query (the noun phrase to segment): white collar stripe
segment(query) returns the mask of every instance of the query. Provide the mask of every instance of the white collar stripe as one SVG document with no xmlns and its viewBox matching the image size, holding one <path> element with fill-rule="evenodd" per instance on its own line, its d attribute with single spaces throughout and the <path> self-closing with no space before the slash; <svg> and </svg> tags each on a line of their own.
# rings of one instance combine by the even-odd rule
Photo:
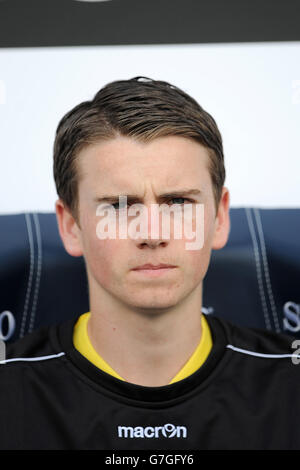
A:
<svg viewBox="0 0 300 470">
<path fill-rule="evenodd" d="M 14 358 L 1 361 L 0 360 L 0 364 L 5 364 L 10 362 L 21 361 L 26 361 L 30 362 L 37 361 L 41 361 L 59 357 L 60 357 L 66 354 L 63 352 L 59 352 L 61 353 L 45 356 L 36 357 L 26 358 Z"/>
<path fill-rule="evenodd" d="M 260 357 L 271 358 L 277 358 L 296 357 L 300 357 L 300 355 L 298 354 L 268 354 L 260 353 L 239 348 L 234 346 L 230 344 L 229 343 L 226 347 L 229 349 L 231 349 L 234 351 L 249 355 Z"/>
</svg>

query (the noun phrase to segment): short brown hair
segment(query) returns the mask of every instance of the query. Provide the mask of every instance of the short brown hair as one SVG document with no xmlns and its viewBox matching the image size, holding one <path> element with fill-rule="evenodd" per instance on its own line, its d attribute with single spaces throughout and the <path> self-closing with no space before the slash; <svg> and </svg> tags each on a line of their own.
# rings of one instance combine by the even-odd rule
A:
<svg viewBox="0 0 300 470">
<path fill-rule="evenodd" d="M 212 116 L 201 107 L 195 100 L 182 90 L 167 82 L 150 79 L 146 77 L 136 77 L 131 79 L 111 82 L 98 91 L 92 100 L 83 102 L 66 113 L 59 123 L 56 132 L 54 147 L 54 164 L 53 168 L 54 178 L 58 195 L 75 219 L 79 224 L 78 203 L 78 186 L 79 178 L 77 162 L 78 153 L 86 146 L 104 140 L 109 140 L 119 135 L 131 137 L 140 141 L 147 142 L 159 137 L 176 135 L 193 139 L 200 143 L 207 149 L 209 156 L 209 170 L 212 181 L 216 211 L 219 204 L 225 179 L 225 171 L 222 138 L 216 123 Z"/>
</svg>

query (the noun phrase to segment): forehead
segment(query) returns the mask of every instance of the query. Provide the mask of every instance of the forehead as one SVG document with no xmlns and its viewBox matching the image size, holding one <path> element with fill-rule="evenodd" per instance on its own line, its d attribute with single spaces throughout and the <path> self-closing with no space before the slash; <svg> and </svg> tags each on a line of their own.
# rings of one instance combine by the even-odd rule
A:
<svg viewBox="0 0 300 470">
<path fill-rule="evenodd" d="M 102 192 L 114 188 L 119 191 L 126 191 L 138 185 L 149 183 L 155 187 L 166 189 L 175 189 L 176 185 L 185 186 L 189 184 L 197 185 L 202 187 L 210 182 L 208 167 L 209 156 L 207 150 L 199 143 L 193 140 L 178 136 L 170 136 L 157 138 L 148 143 L 138 142 L 132 138 L 120 136 L 114 139 L 97 143 L 84 148 L 78 156 L 78 166 L 80 177 L 80 184 L 84 186 L 89 185 L 89 190 L 95 190 L 101 188 Z"/>
</svg>

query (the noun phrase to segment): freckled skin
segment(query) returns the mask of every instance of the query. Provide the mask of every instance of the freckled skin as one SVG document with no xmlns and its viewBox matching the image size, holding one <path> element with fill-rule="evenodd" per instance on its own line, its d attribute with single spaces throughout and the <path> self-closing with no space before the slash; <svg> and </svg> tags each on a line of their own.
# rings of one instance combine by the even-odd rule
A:
<svg viewBox="0 0 300 470">
<path fill-rule="evenodd" d="M 211 179 L 207 168 L 208 158 L 206 150 L 199 144 L 188 139 L 173 136 L 159 139 L 148 144 L 141 144 L 129 138 L 121 138 L 91 146 L 83 150 L 80 162 L 85 171 L 85 176 L 79 185 L 79 204 L 82 223 L 80 235 L 81 243 L 85 256 L 89 278 L 94 280 L 94 285 L 125 303 L 134 307 L 164 308 L 171 307 L 190 294 L 204 278 L 209 264 L 215 226 L 215 212 Z M 104 193 L 120 194 L 124 190 L 134 194 L 146 195 L 144 204 L 159 203 L 155 198 L 155 193 L 162 193 L 169 189 L 177 189 L 182 187 L 200 188 L 203 192 L 203 197 L 197 201 L 205 204 L 205 241 L 203 249 L 190 251 L 185 249 L 185 243 L 192 241 L 188 239 L 177 240 L 173 239 L 163 242 L 154 249 L 137 240 L 99 240 L 96 234 L 96 226 L 100 219 L 96 215 L 96 206 L 92 202 L 93 196 Z M 156 262 L 169 262 L 178 266 L 176 271 L 167 276 L 151 280 L 136 277 L 129 269 L 152 260 Z"/>
<path fill-rule="evenodd" d="M 79 154 L 79 168 L 81 176 L 78 187 L 79 201 L 79 226 L 60 200 L 55 203 L 60 234 L 67 252 L 73 256 L 84 256 L 87 271 L 91 314 L 88 324 L 88 335 L 97 352 L 127 381 L 141 385 L 159 386 L 170 382 L 198 345 L 201 332 L 202 283 L 208 268 L 212 249 L 220 249 L 226 244 L 230 230 L 229 209 L 229 191 L 223 186 L 220 201 L 216 212 L 212 183 L 208 168 L 208 154 L 206 149 L 194 140 L 176 136 L 171 136 L 156 139 L 146 144 L 127 137 L 120 137 L 86 147 Z M 188 238 L 176 239 L 171 225 L 170 239 L 162 238 L 161 219 L 153 223 L 158 223 L 160 239 L 151 239 L 151 218 L 148 219 L 148 237 L 137 239 L 99 239 L 97 235 L 97 225 L 101 219 L 97 214 L 98 198 L 104 195 L 136 195 L 150 215 L 151 204 L 162 204 L 160 195 L 185 189 L 199 189 L 202 194 L 189 197 L 196 208 L 196 203 L 204 205 L 204 247 L 196 250 L 187 250 L 185 244 L 193 241 Z M 153 278 L 134 272 L 132 268 L 146 263 L 158 264 L 165 263 L 177 266 L 159 277 Z M 191 228 L 195 231 L 195 217 Z M 176 204 L 172 199 L 168 205 Z"/>
</svg>

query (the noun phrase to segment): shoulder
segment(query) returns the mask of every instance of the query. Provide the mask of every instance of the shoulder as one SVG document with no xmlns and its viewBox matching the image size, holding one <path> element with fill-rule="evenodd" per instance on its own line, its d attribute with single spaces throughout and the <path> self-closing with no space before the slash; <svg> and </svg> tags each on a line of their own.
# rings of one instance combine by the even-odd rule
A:
<svg viewBox="0 0 300 470">
<path fill-rule="evenodd" d="M 66 354 L 65 353 L 56 338 L 58 329 L 61 324 L 59 325 L 49 326 L 40 328 L 18 340 L 12 343 L 6 344 L 5 353 L 5 359 L 1 365 L 34 363 L 51 359 L 58 358 Z"/>
<path fill-rule="evenodd" d="M 222 326 L 225 332 L 227 341 L 226 348 L 237 354 L 259 359 L 289 359 L 289 362 L 296 363 L 300 362 L 300 340 L 295 337 L 286 334 L 257 328 L 245 327 L 234 325 L 226 320 L 216 316 L 217 317 L 208 317 L 208 320 L 212 327 L 217 323 Z"/>
<path fill-rule="evenodd" d="M 234 325 L 214 315 L 209 320 L 213 332 L 222 327 L 225 332 L 226 339 L 220 377 L 229 386 L 237 400 L 235 393 L 241 394 L 259 407 L 263 396 L 276 406 L 280 406 L 280 398 L 290 400 L 300 381 L 300 341 L 292 336 L 267 330 Z M 213 339 L 218 343 L 217 334 Z M 299 402 L 296 407 L 300 407 Z M 276 398 L 274 393 L 276 390 Z"/>
</svg>

